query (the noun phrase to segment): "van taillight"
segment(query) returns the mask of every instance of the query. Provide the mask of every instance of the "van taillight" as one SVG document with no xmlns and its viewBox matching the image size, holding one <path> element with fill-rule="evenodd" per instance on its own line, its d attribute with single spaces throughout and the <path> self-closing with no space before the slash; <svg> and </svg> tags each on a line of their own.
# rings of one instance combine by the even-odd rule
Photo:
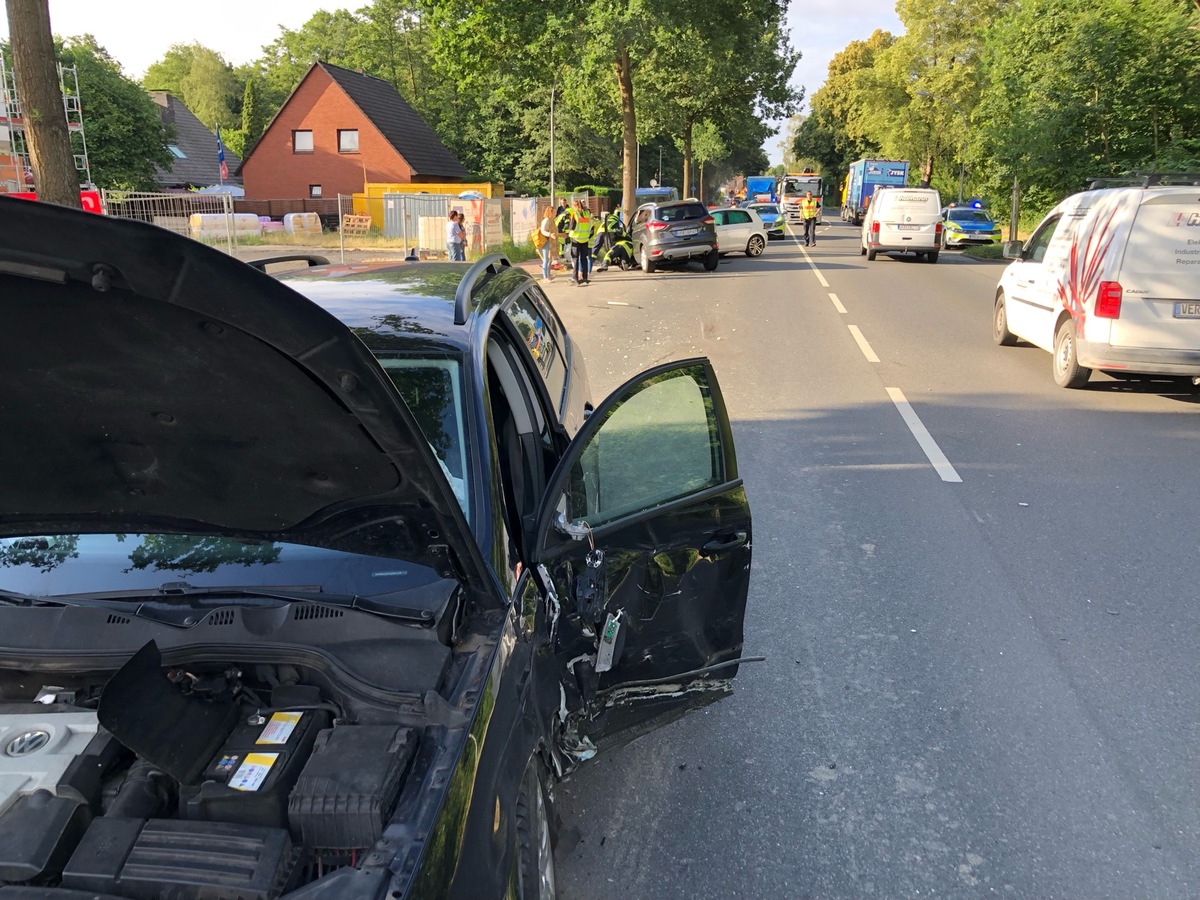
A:
<svg viewBox="0 0 1200 900">
<path fill-rule="evenodd" d="M 1119 317 L 1123 290 L 1119 282 L 1109 281 L 1102 281 L 1099 285 L 1095 306 L 1094 315 L 1099 318 L 1115 319 Z"/>
<path fill-rule="evenodd" d="M 880 225 L 879 221 L 873 221 L 871 229 L 872 234 L 879 234 L 880 230 Z"/>
<path fill-rule="evenodd" d="M 936 223 L 935 232 L 936 235 L 941 235 L 943 228 L 942 222 L 938 221 L 940 222 Z"/>
</svg>

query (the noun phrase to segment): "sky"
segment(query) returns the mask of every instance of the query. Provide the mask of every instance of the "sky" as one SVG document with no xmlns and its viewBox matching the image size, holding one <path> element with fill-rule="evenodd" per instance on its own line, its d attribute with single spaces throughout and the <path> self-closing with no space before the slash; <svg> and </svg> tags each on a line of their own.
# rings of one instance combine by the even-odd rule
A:
<svg viewBox="0 0 1200 900">
<path fill-rule="evenodd" d="M 261 56 L 263 46 L 272 42 L 283 28 L 298 29 L 317 9 L 359 8 L 364 2 L 340 3 L 335 0 L 252 0 L 239 4 L 196 5 L 186 10 L 176 4 L 174 13 L 159 0 L 49 0 L 52 32 L 63 37 L 91 33 L 122 66 L 126 74 L 139 80 L 150 64 L 161 58 L 171 44 L 196 41 L 222 54 L 229 64 L 240 65 Z M 878 27 L 899 33 L 904 30 L 895 13 L 895 0 L 791 0 L 787 17 L 793 47 L 802 53 L 792 84 L 803 87 L 810 97 L 823 82 L 830 59 L 851 41 L 865 39 Z M 772 165 L 782 162 L 782 123 L 780 136 L 769 139 L 765 147 Z M 0 6 L 0 39 L 8 39 L 8 23 Z"/>
</svg>

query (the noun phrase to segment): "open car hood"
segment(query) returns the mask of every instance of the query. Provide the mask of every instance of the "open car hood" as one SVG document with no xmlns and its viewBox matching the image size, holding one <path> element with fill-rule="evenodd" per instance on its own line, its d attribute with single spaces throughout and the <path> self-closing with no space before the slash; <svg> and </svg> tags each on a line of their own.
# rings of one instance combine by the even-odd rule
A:
<svg viewBox="0 0 1200 900">
<path fill-rule="evenodd" d="M 283 540 L 411 561 L 480 585 L 484 580 L 483 563 L 451 488 L 410 412 L 370 352 L 335 318 L 274 278 L 188 238 L 143 223 L 100 217 L 41 203 L 0 198 L 0 333 L 6 337 L 0 359 L 0 403 L 5 439 L 0 444 L 0 536 L 92 532 L 199 532 Z"/>
</svg>

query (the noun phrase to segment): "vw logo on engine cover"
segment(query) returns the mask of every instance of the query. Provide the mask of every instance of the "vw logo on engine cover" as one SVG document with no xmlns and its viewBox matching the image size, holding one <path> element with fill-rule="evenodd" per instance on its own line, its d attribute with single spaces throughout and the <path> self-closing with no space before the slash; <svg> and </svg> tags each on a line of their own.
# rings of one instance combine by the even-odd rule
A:
<svg viewBox="0 0 1200 900">
<path fill-rule="evenodd" d="M 27 732 L 11 740 L 5 750 L 6 754 L 13 757 L 18 757 L 32 754 L 44 748 L 49 743 L 51 735 L 47 731 L 39 729 Z"/>
</svg>

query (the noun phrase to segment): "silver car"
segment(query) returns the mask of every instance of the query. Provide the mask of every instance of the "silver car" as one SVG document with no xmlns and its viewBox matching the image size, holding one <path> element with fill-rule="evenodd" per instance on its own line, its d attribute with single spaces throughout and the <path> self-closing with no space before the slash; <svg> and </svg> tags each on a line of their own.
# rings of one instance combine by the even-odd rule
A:
<svg viewBox="0 0 1200 900">
<path fill-rule="evenodd" d="M 718 239 L 714 218 L 705 205 L 696 199 L 673 202 L 645 204 L 638 208 L 633 219 L 631 234 L 635 258 L 647 274 L 654 272 L 657 266 L 675 263 L 684 263 L 692 259 L 701 259 L 706 272 L 716 270 L 719 260 Z"/>
</svg>

